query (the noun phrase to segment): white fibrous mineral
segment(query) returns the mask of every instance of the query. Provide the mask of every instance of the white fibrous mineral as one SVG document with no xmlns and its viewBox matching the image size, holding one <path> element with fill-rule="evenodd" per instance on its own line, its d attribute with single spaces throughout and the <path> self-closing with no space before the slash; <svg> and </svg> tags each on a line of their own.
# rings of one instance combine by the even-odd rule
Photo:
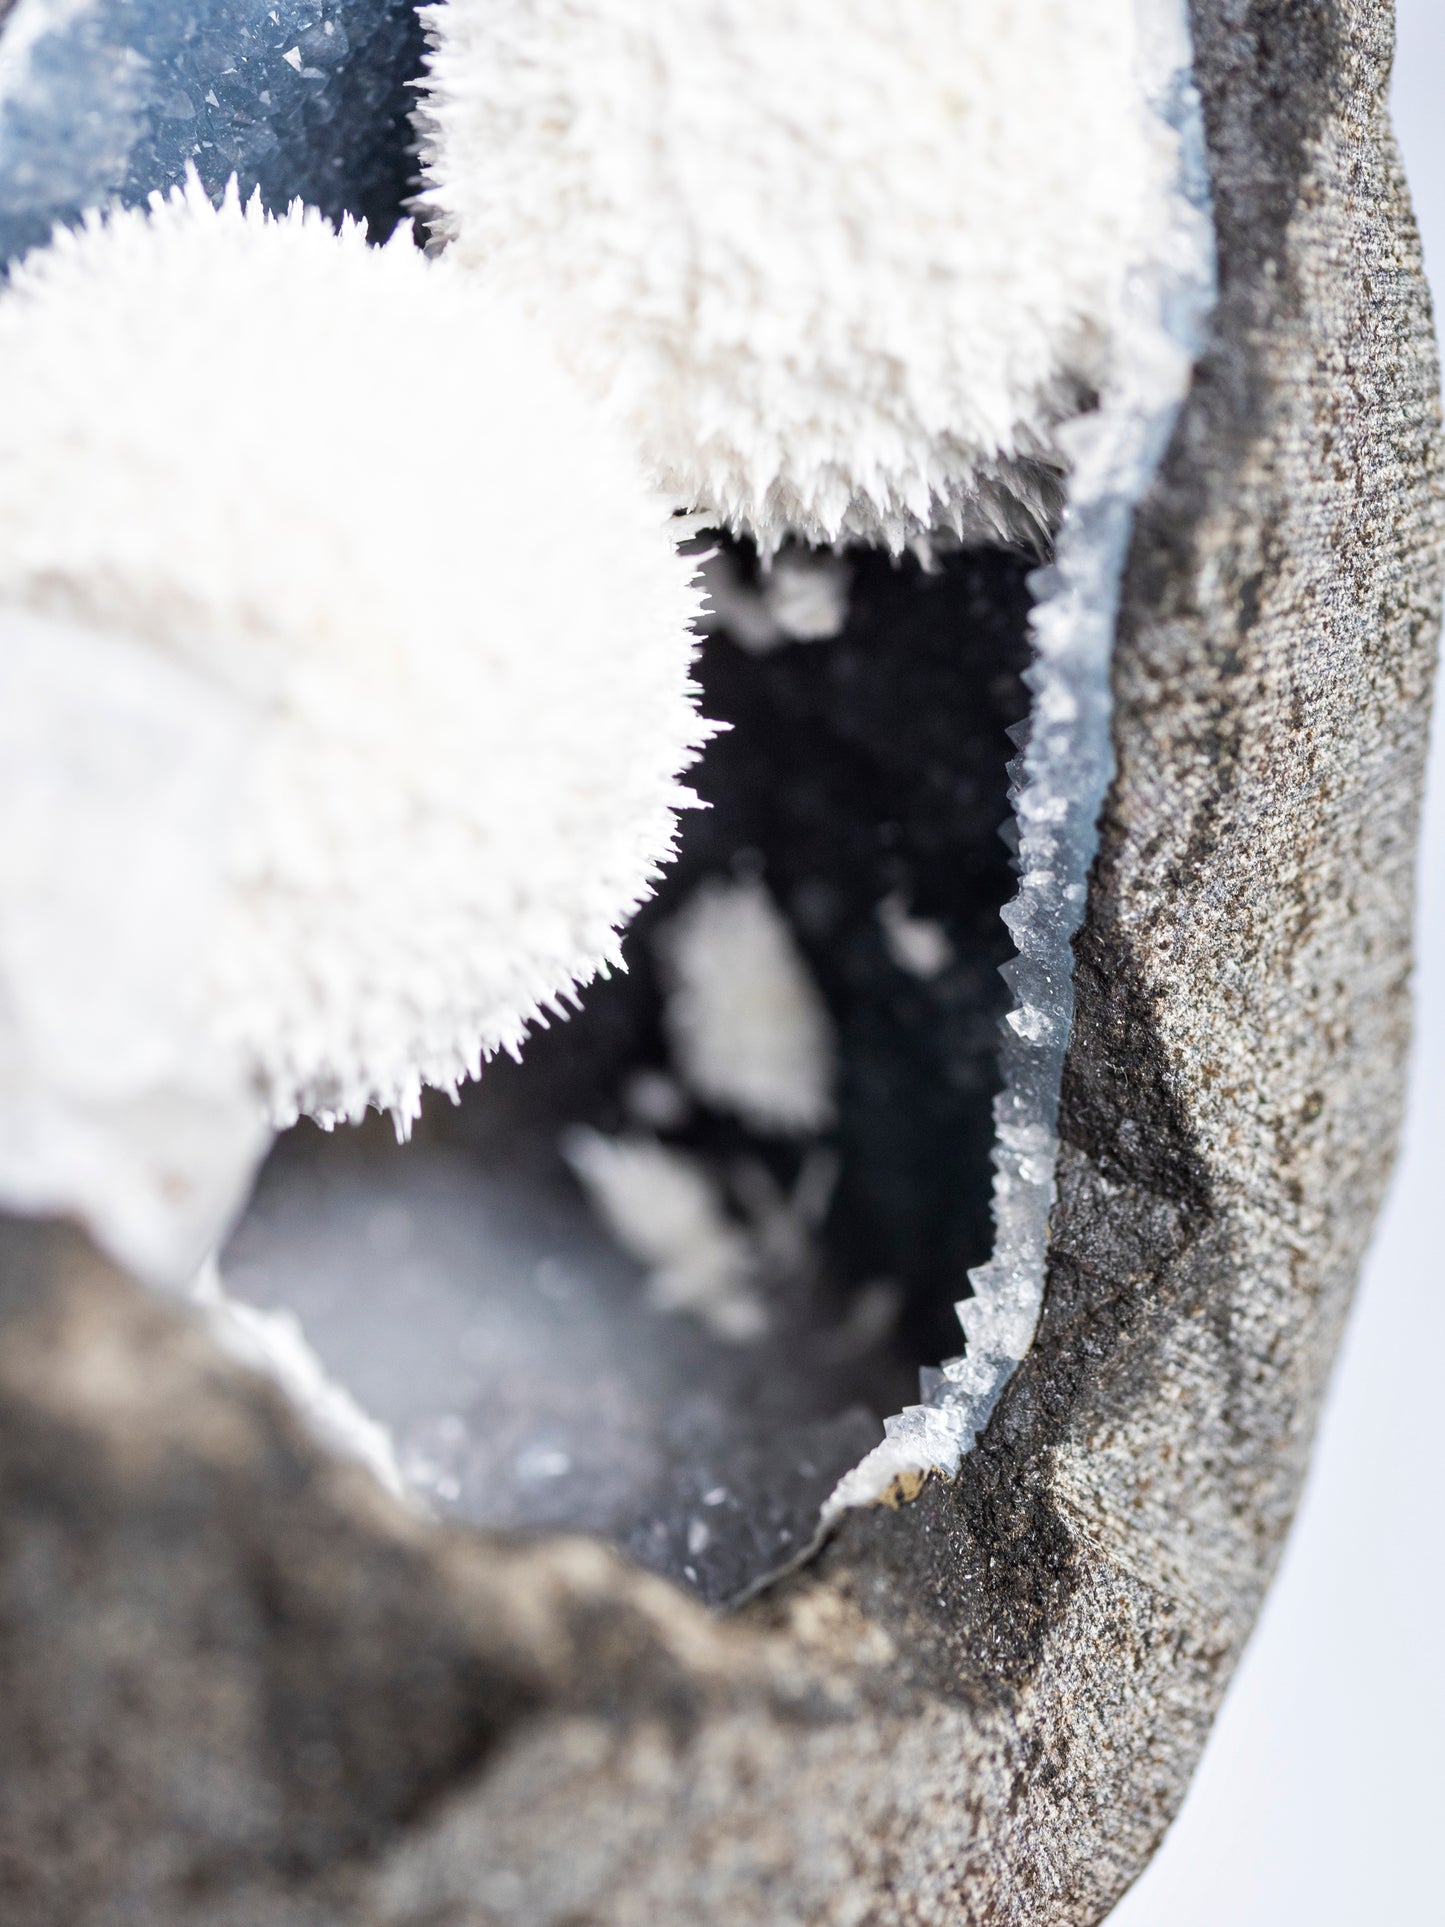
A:
<svg viewBox="0 0 1445 1927">
<path fill-rule="evenodd" d="M 16 624 L 51 624 L 57 652 L 81 637 L 70 686 L 99 657 L 122 683 L 132 661 L 199 691 L 225 755 L 200 809 L 178 788 L 168 833 L 183 847 L 170 875 L 190 891 L 196 871 L 213 897 L 182 966 L 157 918 L 148 1023 L 193 1024 L 190 1048 L 232 1056 L 279 1125 L 306 1111 L 328 1124 L 379 1106 L 407 1125 L 427 1084 L 453 1090 L 618 956 L 619 934 L 673 851 L 677 812 L 693 800 L 679 780 L 704 738 L 691 673 L 698 597 L 667 506 L 647 482 L 628 443 L 556 358 L 532 319 L 403 236 L 380 250 L 298 208 L 279 220 L 230 196 L 214 208 L 195 182 L 149 210 L 94 219 L 23 262 L 0 301 L 0 649 Z M 50 932 L 72 978 L 105 971 L 104 926 L 86 922 L 114 877 L 69 878 L 74 919 Z M 63 749 L 25 722 L 34 678 L 10 675 L 7 724 L 41 775 Z M 167 881 L 134 842 L 119 856 L 159 897 Z M 96 835 L 95 863 L 114 863 L 113 837 Z M 28 904 L 7 897 L 5 920 L 24 922 Z M 43 946 L 24 965 L 44 974 Z"/>
<path fill-rule="evenodd" d="M 646 1270 L 650 1300 L 660 1311 L 692 1313 L 718 1337 L 735 1344 L 759 1338 L 766 1329 L 766 1317 L 756 1286 L 758 1259 L 749 1233 L 729 1217 L 720 1186 L 698 1158 L 644 1134 L 612 1138 L 586 1127 L 575 1127 L 564 1139 L 564 1155 L 617 1242 Z"/>
<path fill-rule="evenodd" d="M 573 364 L 624 413 L 660 482 L 683 504 L 773 550 L 789 532 L 820 544 L 854 539 L 923 547 L 944 527 L 970 537 L 1036 538 L 1056 515 L 1062 455 L 1054 431 L 1107 383 L 1135 271 L 1165 231 L 1173 142 L 1144 102 L 1135 0 L 738 0 L 699 9 L 655 0 L 445 0 L 422 9 L 432 46 L 420 113 L 425 203 L 437 243 L 557 326 Z"/>
<path fill-rule="evenodd" d="M 754 1131 L 785 1136 L 805 1136 L 827 1129 L 835 1115 L 836 1044 L 830 1017 L 789 928 L 762 882 L 747 878 L 704 882 L 657 938 L 665 985 L 664 1022 L 674 1065 L 688 1087 L 708 1105 L 733 1113 Z"/>
</svg>

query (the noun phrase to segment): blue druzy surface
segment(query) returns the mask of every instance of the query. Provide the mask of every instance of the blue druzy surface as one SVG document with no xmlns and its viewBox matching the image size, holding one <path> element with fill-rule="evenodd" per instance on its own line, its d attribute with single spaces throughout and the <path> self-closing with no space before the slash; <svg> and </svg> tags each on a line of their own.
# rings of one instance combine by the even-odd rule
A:
<svg viewBox="0 0 1445 1927">
<path fill-rule="evenodd" d="M 116 201 L 132 205 L 179 181 L 190 162 L 215 195 L 234 172 L 245 196 L 258 186 L 267 205 L 278 209 L 298 197 L 335 217 L 346 211 L 366 220 L 374 240 L 384 237 L 401 217 L 413 180 L 410 84 L 420 69 L 423 41 L 411 0 L 12 0 L 0 0 L 0 263 L 46 240 L 55 224 Z"/>
</svg>

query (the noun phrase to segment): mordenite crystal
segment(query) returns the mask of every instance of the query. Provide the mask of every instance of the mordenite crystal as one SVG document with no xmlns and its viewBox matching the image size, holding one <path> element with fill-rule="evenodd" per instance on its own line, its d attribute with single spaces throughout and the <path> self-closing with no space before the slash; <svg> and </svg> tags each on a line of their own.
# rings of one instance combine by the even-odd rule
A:
<svg viewBox="0 0 1445 1927">
<path fill-rule="evenodd" d="M 958 0 L 742 0 L 694 10 L 651 0 L 445 0 L 423 10 L 430 43 L 421 114 L 425 206 L 435 239 L 469 267 L 556 322 L 575 367 L 621 408 L 659 479 L 681 502 L 774 551 L 786 536 L 929 547 L 947 530 L 974 540 L 1042 540 L 1053 525 L 1069 455 L 1057 432 L 1132 354 L 1134 282 L 1166 245 L 1178 143 L 1149 100 L 1156 38 L 1172 9 L 1138 10 L 1134 0 L 1010 0 L 1007 5 Z"/>
<path fill-rule="evenodd" d="M 13 850 L 47 834 L 56 811 L 116 822 L 105 740 L 131 741 L 142 696 L 104 713 L 90 663 L 108 644 L 155 679 L 185 680 L 227 755 L 202 758 L 195 787 L 208 806 L 172 817 L 163 842 L 137 828 L 118 873 L 102 835 L 70 837 L 72 923 L 36 921 L 58 887 L 45 880 L 8 898 L 5 1010 L 15 1052 L 43 1051 L 26 1011 L 65 957 L 113 980 L 85 919 L 119 887 L 118 918 L 142 887 L 154 898 L 154 953 L 136 973 L 146 1001 L 114 1015 L 130 1046 L 96 1053 L 92 1096 L 66 1072 L 90 1151 L 50 1199 L 106 1214 L 99 1105 L 115 1102 L 122 1058 L 128 1099 L 141 1104 L 160 1058 L 217 1055 L 280 1125 L 304 1111 L 330 1123 L 378 1107 L 409 1127 L 424 1083 L 454 1089 L 616 957 L 617 933 L 651 891 L 691 795 L 677 780 L 705 737 L 691 679 L 694 569 L 626 448 L 525 319 L 415 248 L 404 231 L 382 248 L 297 206 L 280 219 L 230 193 L 215 208 L 195 178 L 150 209 L 93 218 L 19 264 L 0 298 L 0 640 L 5 640 L 7 720 L 20 745 L 4 839 Z M 167 890 L 194 904 L 198 875 L 209 897 L 183 961 L 171 943 Z M 589 515 L 562 531 L 551 495 L 560 450 Z M 422 343 L 447 402 L 415 407 L 414 358 Z M 133 1107 L 117 1147 L 128 1158 L 145 1134 Z M 181 1194 L 191 1182 L 183 1145 L 168 1150 Z M 615 626 L 578 620 L 589 597 Z"/>
</svg>

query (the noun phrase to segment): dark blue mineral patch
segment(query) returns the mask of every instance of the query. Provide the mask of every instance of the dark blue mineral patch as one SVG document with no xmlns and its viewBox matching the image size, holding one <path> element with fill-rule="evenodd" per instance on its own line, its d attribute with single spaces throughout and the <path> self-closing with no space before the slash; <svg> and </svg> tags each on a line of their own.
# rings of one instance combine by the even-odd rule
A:
<svg viewBox="0 0 1445 1927">
<path fill-rule="evenodd" d="M 55 225 L 114 202 L 134 205 L 180 181 L 189 163 L 215 195 L 234 172 L 245 196 L 255 189 L 276 210 L 298 197 L 336 219 L 345 211 L 365 220 L 374 239 L 384 238 L 400 219 L 413 182 L 410 84 L 420 69 L 423 41 L 411 0 L 140 0 L 14 0 L 8 11 L 0 0 L 0 261 L 7 262 L 47 239 Z"/>
</svg>

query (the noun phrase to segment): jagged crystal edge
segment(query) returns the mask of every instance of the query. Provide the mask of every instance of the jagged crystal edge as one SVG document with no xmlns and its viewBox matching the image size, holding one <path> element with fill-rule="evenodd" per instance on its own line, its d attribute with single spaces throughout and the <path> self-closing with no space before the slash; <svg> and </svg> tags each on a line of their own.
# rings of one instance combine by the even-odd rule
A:
<svg viewBox="0 0 1445 1927">
<path fill-rule="evenodd" d="M 1025 677 L 1033 696 L 1027 745 L 1009 768 L 1019 839 L 1020 890 L 1003 912 L 1018 952 L 1003 972 L 1015 995 L 1001 1050 L 1002 1091 L 995 1102 L 994 1256 L 969 1274 L 974 1295 L 957 1305 L 968 1351 L 922 1376 L 922 1402 L 885 1421 L 885 1441 L 840 1482 L 823 1509 L 824 1520 L 882 1497 L 898 1477 L 933 1470 L 956 1472 L 1033 1340 L 1043 1298 L 1049 1220 L 1054 1200 L 1059 1093 L 1073 1015 L 1072 939 L 1082 920 L 1101 807 L 1113 774 L 1111 662 L 1120 591 L 1135 512 L 1163 459 L 1204 335 L 1215 292 L 1213 232 L 1201 103 L 1194 83 L 1187 11 L 1181 0 L 1139 0 L 1140 33 L 1148 104 L 1175 135 L 1179 157 L 1170 233 L 1135 283 L 1130 325 L 1116 344 L 1112 376 L 1096 411 L 1066 429 L 1072 476 L 1053 561 L 1031 577 L 1033 662 Z"/>
<path fill-rule="evenodd" d="M 411 0 L 15 0 L 9 11 L 0 0 L 0 267 L 48 241 L 56 224 L 74 225 L 90 207 L 143 205 L 151 192 L 177 186 L 193 165 L 213 199 L 235 173 L 244 199 L 257 187 L 267 208 L 279 212 L 297 197 L 336 220 L 346 211 L 368 222 L 374 240 L 391 231 L 411 190 L 411 83 L 420 68 L 423 36 Z"/>
</svg>

